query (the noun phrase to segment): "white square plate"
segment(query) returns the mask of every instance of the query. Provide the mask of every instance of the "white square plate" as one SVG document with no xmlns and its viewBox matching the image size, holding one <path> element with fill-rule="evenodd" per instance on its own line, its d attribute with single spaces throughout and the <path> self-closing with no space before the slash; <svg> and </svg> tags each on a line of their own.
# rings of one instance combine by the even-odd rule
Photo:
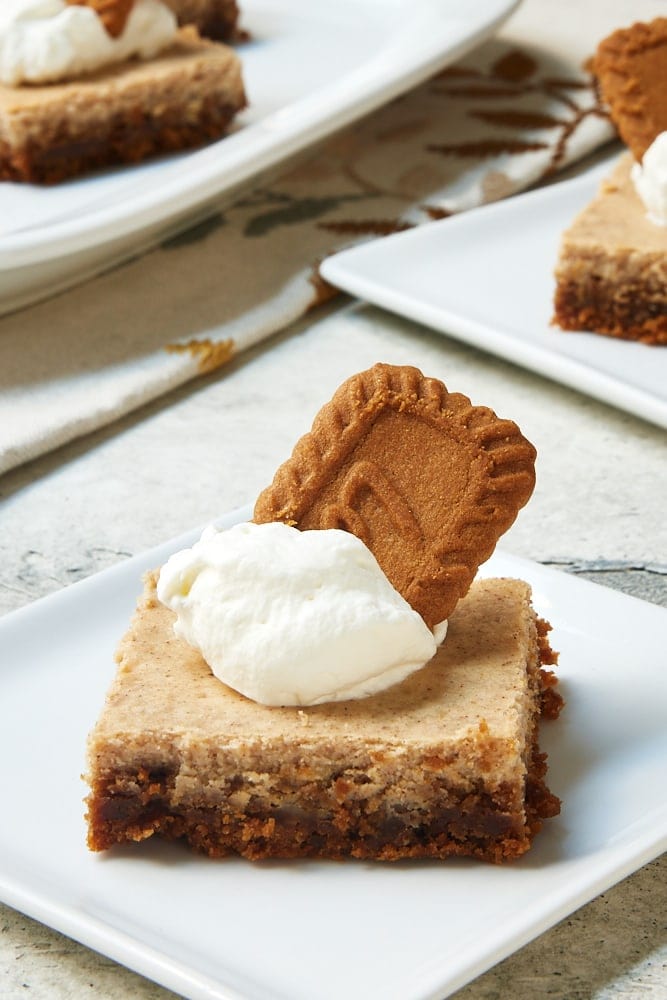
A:
<svg viewBox="0 0 667 1000">
<path fill-rule="evenodd" d="M 194 532 L 0 619 L 0 782 L 3 816 L 0 826 L 0 899 L 186 996 L 203 1000 L 314 1000 L 440 1000 L 659 853 L 667 844 L 665 696 L 664 645 L 666 610 L 500 552 L 485 565 L 484 574 L 519 576 L 533 584 L 535 608 L 553 623 L 553 646 L 561 651 L 560 675 L 567 706 L 559 722 L 543 725 L 542 747 L 550 754 L 550 787 L 563 798 L 562 816 L 548 822 L 527 856 L 506 867 L 466 861 L 383 864 L 361 863 L 210 861 L 173 844 L 149 843 L 96 856 L 86 850 L 82 800 L 85 739 L 101 707 L 114 671 L 113 654 L 140 591 L 140 574 L 197 537 Z M 219 526 L 227 528 L 249 512 L 226 516 Z"/>
<path fill-rule="evenodd" d="M 493 32 L 510 13 L 518 0 L 338 0 L 334 3 L 314 3 L 310 0 L 243 0 L 242 25 L 250 34 L 250 41 L 239 46 L 249 103 L 230 136 L 200 150 L 96 174 L 49 187 L 0 182 L 0 313 L 68 286 L 158 241 L 194 218 L 204 215 L 212 200 L 226 197 L 294 153 L 384 103 L 461 56 Z"/>
<path fill-rule="evenodd" d="M 667 350 L 589 333 L 564 332 L 551 325 L 555 284 L 554 271 L 561 234 L 595 193 L 602 178 L 612 172 L 612 159 L 576 178 L 344 251 L 323 261 L 321 272 L 328 281 L 363 299 L 431 327 L 662 426 L 667 428 Z"/>
</svg>

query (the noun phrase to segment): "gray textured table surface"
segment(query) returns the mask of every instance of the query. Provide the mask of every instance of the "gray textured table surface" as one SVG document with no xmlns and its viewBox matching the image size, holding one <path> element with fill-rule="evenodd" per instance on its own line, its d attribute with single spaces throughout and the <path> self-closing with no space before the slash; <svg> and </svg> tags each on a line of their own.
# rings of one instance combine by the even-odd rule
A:
<svg viewBox="0 0 667 1000">
<path fill-rule="evenodd" d="M 503 548 L 667 607 L 667 541 L 664 512 L 667 479 L 664 433 L 648 424 L 484 354 L 370 308 L 342 303 L 321 313 L 238 360 L 225 371 L 171 395 L 107 429 L 72 444 L 0 479 L 0 612 L 5 613 L 254 499 L 322 404 L 346 376 L 377 361 L 412 364 L 516 421 L 538 448 L 538 485 L 533 499 L 503 541 Z M 646 866 L 459 992 L 460 1000 L 550 997 L 560 1000 L 663 999 L 667 997 L 667 866 L 664 858 Z M 25 997 L 76 1000 L 88 996 L 155 1000 L 173 995 L 95 953 L 9 909 L 0 907 L 0 998 Z"/>
</svg>

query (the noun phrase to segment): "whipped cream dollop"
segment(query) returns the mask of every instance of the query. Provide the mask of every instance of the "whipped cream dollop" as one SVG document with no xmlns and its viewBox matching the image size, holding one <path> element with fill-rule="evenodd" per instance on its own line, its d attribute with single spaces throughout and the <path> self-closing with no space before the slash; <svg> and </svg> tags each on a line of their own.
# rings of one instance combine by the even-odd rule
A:
<svg viewBox="0 0 667 1000">
<path fill-rule="evenodd" d="M 636 191 L 646 207 L 648 218 L 656 225 L 667 226 L 667 132 L 661 132 L 643 155 L 641 164 L 637 163 L 633 164 L 631 175 Z"/>
<path fill-rule="evenodd" d="M 432 658 L 446 631 L 446 622 L 433 632 L 388 581 L 372 553 L 355 535 L 336 529 L 303 531 L 276 522 L 262 524 L 244 523 L 222 532 L 209 527 L 193 547 L 174 554 L 160 571 L 157 594 L 160 600 L 176 614 L 175 633 L 199 651 L 220 680 L 246 696 L 265 705 L 307 705 L 366 697 L 401 681 Z"/>
<path fill-rule="evenodd" d="M 132 57 L 151 58 L 171 43 L 177 31 L 177 23 L 173 12 L 160 0 L 136 0 L 121 36 L 111 37 L 95 11 L 87 6 L 69 5 L 62 0 L 0 0 L 0 82 L 11 87 L 26 83 L 52 83 L 81 75 Z"/>
</svg>

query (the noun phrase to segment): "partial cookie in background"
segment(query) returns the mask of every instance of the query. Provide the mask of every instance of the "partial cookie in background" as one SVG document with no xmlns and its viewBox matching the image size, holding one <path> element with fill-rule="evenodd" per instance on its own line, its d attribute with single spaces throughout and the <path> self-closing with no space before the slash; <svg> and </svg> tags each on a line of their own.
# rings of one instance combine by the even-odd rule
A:
<svg viewBox="0 0 667 1000">
<path fill-rule="evenodd" d="M 602 94 L 610 109 L 610 114 L 622 140 L 630 149 L 638 163 L 658 134 L 667 130 L 667 18 L 658 18 L 649 23 L 637 23 L 628 28 L 617 30 L 600 43 L 593 64 L 593 69 L 598 78 Z"/>
<path fill-rule="evenodd" d="M 260 494 L 253 513 L 255 522 L 284 521 L 303 529 L 338 527 L 353 532 L 371 549 L 392 584 L 431 627 L 449 617 L 457 602 L 466 593 L 480 564 L 490 556 L 500 535 L 509 528 L 534 489 L 536 452 L 513 421 L 499 419 L 490 408 L 473 406 L 467 396 L 449 393 L 441 381 L 424 377 L 418 369 L 380 364 L 347 380 L 316 416 L 312 430 L 298 442 L 290 459 L 279 468 L 271 485 Z"/>
<path fill-rule="evenodd" d="M 68 5 L 87 6 L 94 10 L 104 25 L 109 35 L 114 38 L 119 37 L 122 33 L 135 1 L 136 0 L 64 0 Z"/>
<path fill-rule="evenodd" d="M 174 11 L 180 25 L 193 24 L 198 30 L 201 35 L 218 40 L 234 40 L 237 35 L 238 27 L 239 8 L 235 0 L 163 0 Z"/>
</svg>

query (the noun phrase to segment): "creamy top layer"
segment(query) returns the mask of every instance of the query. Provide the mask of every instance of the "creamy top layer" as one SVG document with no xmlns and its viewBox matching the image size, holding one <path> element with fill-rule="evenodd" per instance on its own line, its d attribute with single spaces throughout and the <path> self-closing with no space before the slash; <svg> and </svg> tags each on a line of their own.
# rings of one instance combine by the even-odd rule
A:
<svg viewBox="0 0 667 1000">
<path fill-rule="evenodd" d="M 34 83 L 51 83 L 72 78 L 133 57 L 152 58 L 172 42 L 177 32 L 176 17 L 160 0 L 136 0 L 121 34 L 117 37 L 111 37 L 95 11 L 87 6 L 69 5 L 62 0 L 0 0 L 0 82 L 9 86 Z"/>
<path fill-rule="evenodd" d="M 433 633 L 390 583 L 371 552 L 355 535 L 335 529 L 300 531 L 282 523 L 244 524 L 220 533 L 209 527 L 197 544 L 172 556 L 159 574 L 158 598 L 176 614 L 175 632 L 200 651 L 215 675 L 229 686 L 263 705 L 308 705 L 367 697 L 399 682 L 431 660 L 446 632 L 446 622 Z"/>
<path fill-rule="evenodd" d="M 638 194 L 645 206 L 649 220 L 657 225 L 667 226 L 667 132 L 661 132 L 644 154 L 641 163 L 634 163 L 631 172 L 631 176 Z"/>
</svg>

